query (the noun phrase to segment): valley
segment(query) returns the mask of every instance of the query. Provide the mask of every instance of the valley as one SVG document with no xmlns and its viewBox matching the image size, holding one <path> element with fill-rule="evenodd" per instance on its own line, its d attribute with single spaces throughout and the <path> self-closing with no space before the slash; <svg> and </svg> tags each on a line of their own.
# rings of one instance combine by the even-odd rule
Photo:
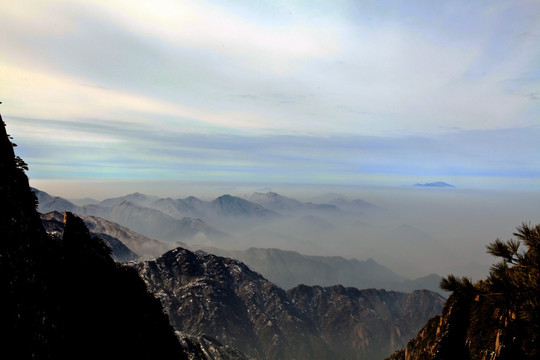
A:
<svg viewBox="0 0 540 360">
<path fill-rule="evenodd" d="M 126 245 L 142 258 L 159 255 L 177 245 L 194 251 L 201 250 L 215 254 L 239 259 L 272 281 L 286 289 L 302 284 L 328 286 L 338 284 L 360 288 L 382 288 L 390 290 L 411 291 L 417 289 L 429 289 L 437 292 L 440 275 L 427 273 L 412 279 L 393 271 L 369 257 L 364 260 L 347 259 L 342 256 L 305 255 L 310 254 L 333 254 L 340 248 L 342 253 L 353 247 L 362 248 L 370 245 L 359 243 L 365 235 L 360 227 L 346 236 L 340 227 L 355 226 L 358 221 L 369 222 L 368 228 L 380 226 L 385 212 L 376 206 L 361 200 L 348 201 L 342 198 L 329 200 L 334 204 L 303 202 L 273 193 L 255 193 L 245 198 L 224 195 L 210 201 L 201 200 L 193 196 L 184 199 L 158 198 L 136 193 L 117 198 L 112 198 L 96 203 L 77 205 L 65 199 L 34 189 L 39 201 L 39 210 L 43 213 L 68 210 L 83 216 L 91 230 L 111 236 L 120 232 L 127 233 L 127 228 L 140 232 L 143 240 Z M 405 255 L 405 248 L 410 247 L 409 253 L 437 247 L 436 240 L 412 226 L 402 225 L 389 232 L 393 237 L 371 242 L 381 246 L 376 252 L 390 253 L 385 248 L 392 246 Z M 109 233 L 105 232 L 103 224 L 109 224 Z M 352 235 L 359 237 L 351 244 L 351 240 Z"/>
</svg>

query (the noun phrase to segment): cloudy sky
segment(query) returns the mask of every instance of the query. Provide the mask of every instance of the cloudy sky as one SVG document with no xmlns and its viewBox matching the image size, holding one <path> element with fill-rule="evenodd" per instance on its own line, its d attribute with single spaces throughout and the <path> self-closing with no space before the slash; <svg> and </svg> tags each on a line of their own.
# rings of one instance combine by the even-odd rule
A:
<svg viewBox="0 0 540 360">
<path fill-rule="evenodd" d="M 446 181 L 462 186 L 540 188 L 540 1 L 511 0 L 507 1 L 318 1 L 44 0 L 0 1 L 0 89 L 1 113 L 18 145 L 18 152 L 29 164 L 32 181 L 102 181 L 241 182 L 335 184 L 405 184 L 430 181 Z"/>
</svg>

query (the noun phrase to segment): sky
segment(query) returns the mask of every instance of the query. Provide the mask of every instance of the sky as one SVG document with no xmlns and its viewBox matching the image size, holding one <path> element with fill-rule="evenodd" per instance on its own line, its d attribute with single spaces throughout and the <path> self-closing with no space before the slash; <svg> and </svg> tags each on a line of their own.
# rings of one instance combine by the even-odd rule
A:
<svg viewBox="0 0 540 360">
<path fill-rule="evenodd" d="M 295 1 L 63 0 L 0 1 L 0 102 L 0 111 L 17 145 L 17 153 L 29 164 L 31 181 L 58 195 L 68 195 L 70 189 L 92 182 L 140 185 L 140 191 L 150 193 L 149 183 L 262 183 L 364 185 L 410 185 L 418 182 L 445 181 L 461 187 L 540 189 L 540 1 Z M 88 190 L 84 196 L 100 196 L 98 189 Z"/>
</svg>

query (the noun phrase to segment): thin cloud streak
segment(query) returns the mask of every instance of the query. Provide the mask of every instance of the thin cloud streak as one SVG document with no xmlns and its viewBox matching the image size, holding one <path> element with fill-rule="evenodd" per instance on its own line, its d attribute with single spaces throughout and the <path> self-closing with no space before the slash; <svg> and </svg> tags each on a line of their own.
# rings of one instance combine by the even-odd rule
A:
<svg viewBox="0 0 540 360">
<path fill-rule="evenodd" d="M 360 181 L 368 176 L 446 176 L 522 178 L 538 178 L 540 98 L 540 4 L 528 1 L 368 2 L 346 1 L 308 3 L 300 1 L 253 2 L 177 1 L 50 1 L 24 0 L 0 3 L 0 12 L 6 15 L 0 29 L 6 36 L 0 38 L 0 71 L 3 114 L 37 178 L 70 177 L 68 164 L 77 167 L 77 176 L 141 177 L 154 176 L 198 178 L 259 179 L 271 178 L 289 181 Z"/>
<path fill-rule="evenodd" d="M 89 90 L 84 86 L 61 87 L 42 81 L 39 74 L 60 80 L 75 79 L 75 83 L 110 89 L 89 97 L 94 112 L 103 119 L 114 110 L 115 116 L 136 116 L 150 119 L 165 112 L 178 115 L 178 108 L 195 121 L 205 122 L 221 131 L 270 131 L 327 133 L 339 132 L 372 135 L 392 133 L 440 133 L 441 126 L 482 129 L 532 125 L 538 112 L 532 94 L 539 90 L 539 82 L 531 79 L 526 88 L 509 92 L 503 84 L 534 70 L 540 59 L 538 47 L 539 21 L 534 21 L 533 4 L 517 2 L 460 7 L 465 3 L 451 3 L 445 6 L 413 3 L 401 8 L 396 5 L 357 9 L 355 19 L 345 12 L 355 7 L 344 1 L 334 7 L 311 13 L 300 3 L 277 5 L 273 16 L 264 16 L 246 5 L 162 1 L 157 3 L 113 1 L 88 3 L 58 1 L 46 6 L 23 0 L 28 8 L 52 17 L 48 20 L 29 15 L 13 5 L 4 5 L 13 15 L 6 26 L 12 35 L 5 40 L 5 73 L 12 74 L 14 65 L 23 63 L 20 76 L 7 78 L 2 90 L 7 94 L 19 94 L 14 99 L 9 95 L 5 102 L 13 105 L 15 116 L 34 116 L 20 102 L 21 94 L 33 87 L 31 83 L 15 85 L 22 78 L 38 78 L 42 86 L 31 94 L 45 99 L 31 107 L 43 117 L 62 117 L 67 112 L 81 119 L 88 110 L 83 101 Z M 457 20 L 466 31 L 448 27 Z M 235 95 L 249 94 L 251 98 L 233 101 Z M 141 98 L 154 104 L 141 109 Z M 124 102 L 114 94 L 131 94 Z M 52 106 L 51 98 L 64 99 Z"/>
<path fill-rule="evenodd" d="M 373 175 L 385 175 L 396 179 L 420 177 L 453 179 L 458 177 L 540 178 L 540 160 L 534 155 L 540 152 L 540 143 L 536 141 L 540 135 L 540 129 L 536 128 L 481 131 L 460 131 L 437 137 L 400 137 L 340 136 L 324 137 L 281 135 L 256 136 L 207 134 L 193 134 L 162 130 L 145 125 L 93 121 L 75 122 L 50 121 L 18 118 L 8 119 L 10 132 L 19 132 L 28 127 L 34 128 L 33 136 L 20 138 L 20 153 L 32 164 L 31 177 L 38 179 L 73 177 L 101 177 L 105 171 L 107 177 L 128 178 L 162 178 L 195 181 L 200 177 L 205 180 L 217 180 L 221 177 L 233 180 L 234 178 L 261 181 L 301 182 L 322 181 L 341 183 L 363 183 Z M 62 126 L 62 136 L 45 137 L 42 128 L 44 123 L 52 127 Z M 94 141 L 81 142 L 68 153 L 64 150 L 66 146 L 73 146 L 73 140 L 81 134 Z M 49 159 L 61 159 L 54 168 L 46 169 L 52 165 Z M 74 165 L 79 169 L 74 173 L 69 170 Z"/>
</svg>

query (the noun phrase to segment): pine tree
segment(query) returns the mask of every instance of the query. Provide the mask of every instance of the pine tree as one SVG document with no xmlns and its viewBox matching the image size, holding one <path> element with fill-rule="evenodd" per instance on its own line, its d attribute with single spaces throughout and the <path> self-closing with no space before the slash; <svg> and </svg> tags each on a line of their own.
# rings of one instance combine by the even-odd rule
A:
<svg viewBox="0 0 540 360">
<path fill-rule="evenodd" d="M 502 351 L 501 358 L 505 358 L 504 354 L 505 350 L 509 356 L 516 358 L 516 352 L 523 354 L 521 358 L 536 359 L 540 354 L 538 334 L 540 334 L 540 225 L 532 226 L 523 222 L 513 235 L 517 238 L 504 241 L 498 239 L 487 246 L 487 252 L 501 259 L 501 260 L 492 266 L 487 279 L 473 284 L 471 280 L 467 278 L 450 275 L 441 280 L 440 287 L 457 295 L 480 299 L 496 310 L 508 338 L 512 338 L 512 343 L 507 345 Z"/>
</svg>

